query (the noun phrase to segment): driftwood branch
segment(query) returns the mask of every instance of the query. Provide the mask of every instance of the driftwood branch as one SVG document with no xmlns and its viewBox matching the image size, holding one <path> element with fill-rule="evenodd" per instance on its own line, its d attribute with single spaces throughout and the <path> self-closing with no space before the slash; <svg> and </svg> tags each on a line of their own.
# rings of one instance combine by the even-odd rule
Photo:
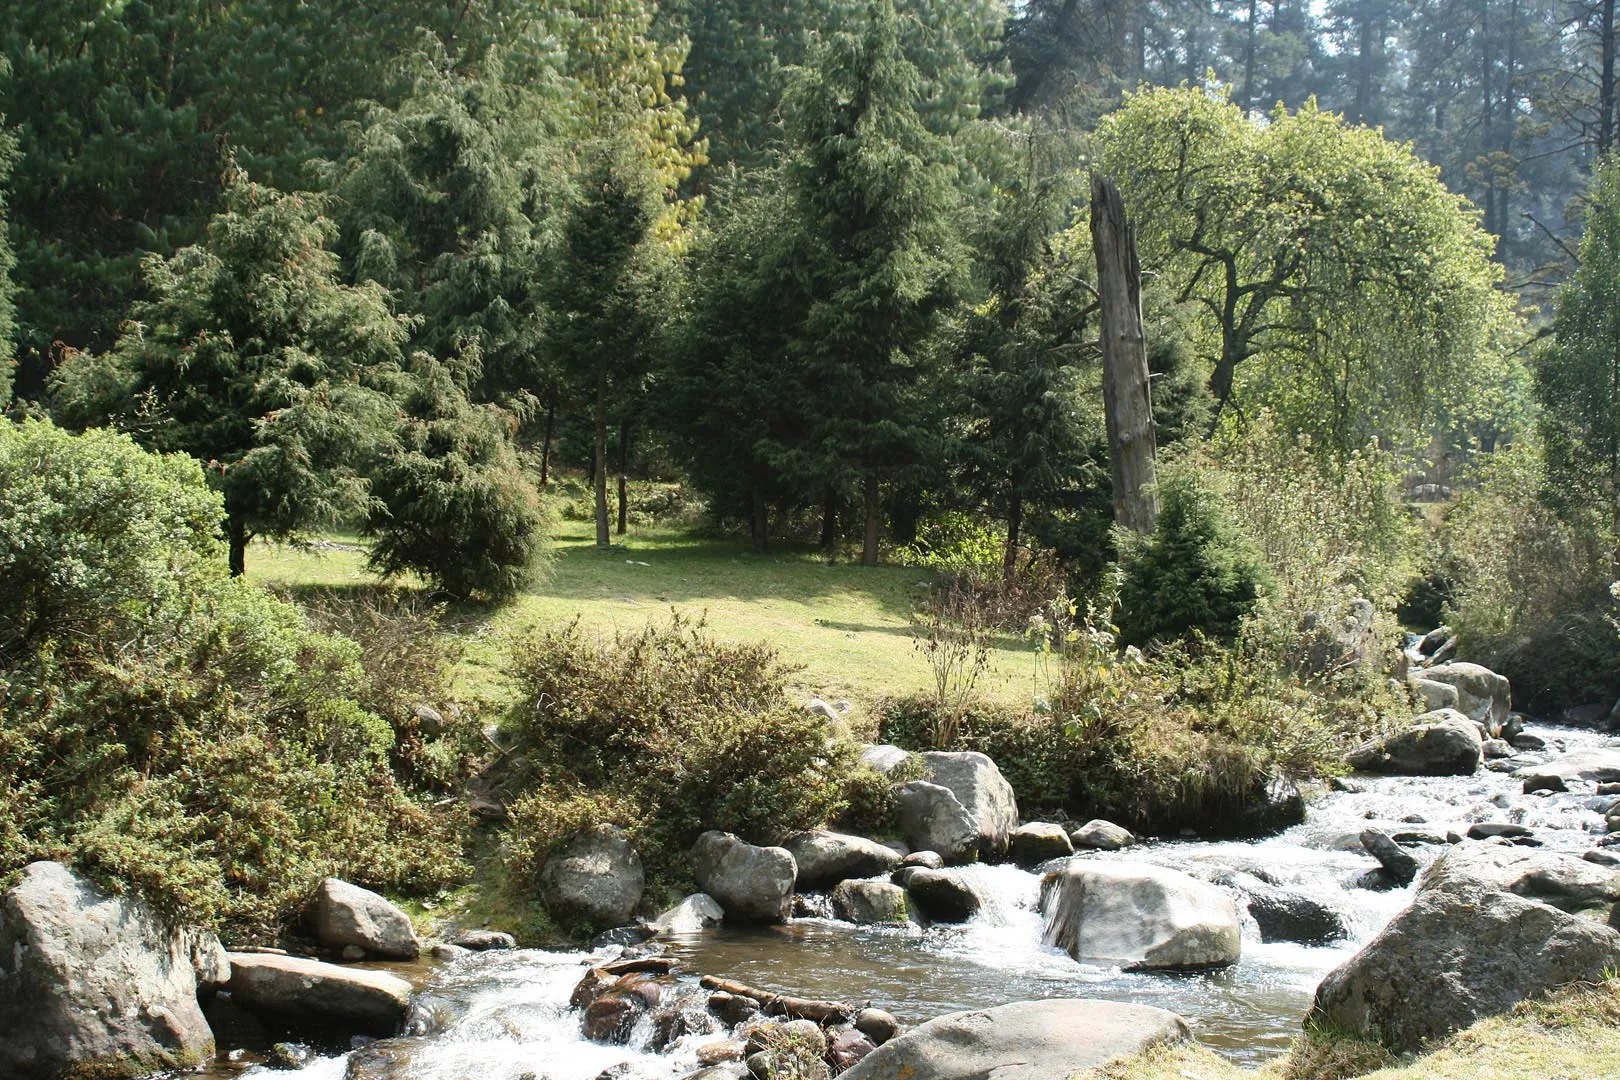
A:
<svg viewBox="0 0 1620 1080">
<path fill-rule="evenodd" d="M 820 1024 L 845 1023 L 851 1021 L 859 1010 L 855 1005 L 841 1002 L 813 1000 L 780 995 L 714 976 L 704 976 L 700 983 L 705 988 L 755 1000 L 768 1015 L 784 1016 L 794 1019 L 807 1019 Z"/>
</svg>

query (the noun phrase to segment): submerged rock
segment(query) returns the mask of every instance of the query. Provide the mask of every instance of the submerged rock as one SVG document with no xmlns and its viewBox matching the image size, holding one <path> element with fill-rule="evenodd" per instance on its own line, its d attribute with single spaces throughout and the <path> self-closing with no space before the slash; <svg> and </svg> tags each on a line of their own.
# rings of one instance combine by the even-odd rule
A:
<svg viewBox="0 0 1620 1080">
<path fill-rule="evenodd" d="M 875 841 L 858 836 L 820 830 L 795 833 L 784 839 L 781 846 L 793 855 L 797 869 L 797 888 L 801 890 L 826 889 L 850 878 L 866 878 L 889 873 L 900 864 L 901 856 L 890 848 Z"/>
<path fill-rule="evenodd" d="M 1189 1029 L 1180 1017 L 1165 1010 L 1140 1005 L 1079 999 L 1051 999 L 1019 1002 L 939 1017 L 885 1043 L 842 1075 L 843 1080 L 1019 1080 L 1054 1080 L 1090 1070 L 1116 1058 L 1137 1054 L 1155 1045 L 1188 1039 Z"/>
<path fill-rule="evenodd" d="M 1451 1034 L 1486 1016 L 1507 1011 L 1521 1000 L 1571 982 L 1602 979 L 1604 972 L 1620 966 L 1620 934 L 1606 926 L 1558 910 L 1546 904 L 1474 884 L 1420 890 L 1416 900 L 1353 958 L 1327 976 L 1319 987 L 1307 1021 L 1376 1040 L 1399 1052 L 1416 1052 L 1425 1041 Z"/>
<path fill-rule="evenodd" d="M 644 887 L 644 872 L 641 860 L 622 829 L 608 824 L 597 824 L 576 836 L 558 852 L 547 859 L 541 870 L 539 882 L 541 897 L 549 911 L 565 919 L 582 921 L 594 928 L 615 927 L 628 923 L 641 899 Z"/>
<path fill-rule="evenodd" d="M 716 900 L 724 910 L 727 922 L 785 923 L 791 912 L 797 865 L 792 853 L 782 847 L 759 847 L 746 843 L 731 833 L 712 831 L 701 834 L 692 851 L 694 875 L 702 891 Z"/>
<path fill-rule="evenodd" d="M 1144 863 L 1075 861 L 1043 882 L 1041 909 L 1046 918 L 1044 944 L 1063 948 L 1079 961 L 1115 964 L 1131 969 L 1199 969 L 1229 965 L 1238 961 L 1241 949 L 1240 921 L 1233 899 L 1219 888 L 1172 869 Z"/>
<path fill-rule="evenodd" d="M 458 947 L 474 951 L 510 950 L 516 947 L 516 940 L 512 935 L 503 932 L 487 930 L 468 930 L 460 933 L 453 939 L 452 944 Z"/>
<path fill-rule="evenodd" d="M 1351 767 L 1370 772 L 1410 775 L 1470 775 L 1478 769 L 1483 756 L 1483 739 L 1478 725 L 1457 710 L 1444 709 L 1418 716 L 1416 725 L 1403 732 L 1362 745 L 1346 756 Z"/>
<path fill-rule="evenodd" d="M 135 1077 L 159 1070 L 195 1067 L 214 1053 L 214 1037 L 197 1001 L 199 955 L 211 979 L 227 976 L 214 952 L 218 943 L 169 927 L 139 901 L 109 896 L 83 877 L 55 862 L 35 862 L 24 868 L 17 884 L 6 893 L 0 915 L 0 1076 L 22 1080 L 54 1080 L 57 1076 Z"/>
<path fill-rule="evenodd" d="M 329 949 L 359 948 L 366 954 L 389 959 L 412 959 L 419 955 L 420 946 L 409 918 L 402 910 L 378 894 L 336 878 L 327 878 L 319 886 L 307 909 L 307 918 L 317 941 Z"/>
<path fill-rule="evenodd" d="M 1262 942 L 1295 942 L 1310 945 L 1319 945 L 1346 939 L 1350 935 L 1343 918 L 1321 901 L 1301 893 L 1260 882 L 1246 880 L 1239 885 L 1245 894 L 1248 909 L 1260 930 Z"/>
</svg>

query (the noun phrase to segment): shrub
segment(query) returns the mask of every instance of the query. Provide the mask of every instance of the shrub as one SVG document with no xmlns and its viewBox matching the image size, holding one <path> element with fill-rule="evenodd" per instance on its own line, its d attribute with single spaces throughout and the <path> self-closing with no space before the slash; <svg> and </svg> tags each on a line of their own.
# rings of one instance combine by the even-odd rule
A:
<svg viewBox="0 0 1620 1080">
<path fill-rule="evenodd" d="M 509 781 L 523 793 L 515 805 L 508 855 L 515 876 L 533 880 L 548 854 L 585 825 L 602 819 L 628 829 L 656 887 L 667 887 L 686 878 L 686 854 L 702 831 L 721 828 L 754 843 L 773 843 L 789 831 L 822 826 L 843 808 L 845 777 L 853 770 L 854 747 L 832 741 L 824 720 L 792 704 L 785 683 L 791 670 L 769 646 L 725 643 L 711 636 L 704 625 L 676 616 L 666 624 L 603 640 L 586 637 L 575 624 L 537 633 L 516 645 L 511 662 L 516 698 L 503 727 L 523 768 Z"/>
<path fill-rule="evenodd" d="M 309 630 L 296 608 L 227 573 L 217 534 L 224 510 L 194 461 L 146 454 L 125 437 L 98 432 L 72 437 L 44 423 L 0 426 L 0 614 L 6 628 L 0 695 L 0 876 L 40 857 L 75 862 L 113 890 L 135 889 L 162 910 L 242 940 L 272 936 L 322 877 L 336 873 L 372 887 L 403 891 L 437 889 L 462 877 L 459 822 L 418 802 L 388 768 L 394 735 L 387 722 L 363 706 L 364 680 L 355 643 Z"/>
<path fill-rule="evenodd" d="M 1160 486 L 1161 510 L 1155 531 L 1148 539 L 1128 539 L 1117 619 L 1122 640 L 1134 644 L 1174 641 L 1196 631 L 1217 639 L 1235 638 L 1245 616 L 1255 609 L 1270 580 L 1254 548 L 1233 523 L 1225 501 L 1191 468 L 1166 471 Z"/>
</svg>

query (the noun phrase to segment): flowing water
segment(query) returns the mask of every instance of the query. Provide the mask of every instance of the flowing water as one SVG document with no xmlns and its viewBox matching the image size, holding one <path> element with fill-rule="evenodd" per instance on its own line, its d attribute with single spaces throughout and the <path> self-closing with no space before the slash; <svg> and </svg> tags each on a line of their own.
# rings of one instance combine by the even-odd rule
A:
<svg viewBox="0 0 1620 1080">
<path fill-rule="evenodd" d="M 1253 923 L 1245 926 L 1242 961 L 1228 969 L 1204 974 L 1135 974 L 1077 963 L 1064 952 L 1041 946 L 1042 920 L 1035 907 L 1040 877 L 1008 865 L 964 868 L 984 906 L 971 923 L 923 929 L 857 927 L 820 917 L 771 928 L 703 931 L 667 939 L 688 973 L 717 975 L 789 995 L 873 1003 L 911 1025 L 947 1012 L 1039 997 L 1090 997 L 1157 1005 L 1185 1016 L 1201 1041 L 1239 1060 L 1251 1061 L 1283 1051 L 1297 1030 L 1317 984 L 1410 902 L 1410 888 L 1372 892 L 1353 883 L 1375 863 L 1353 846 L 1361 830 L 1372 824 L 1393 833 L 1465 831 L 1475 821 L 1504 821 L 1527 825 L 1548 848 L 1578 851 L 1591 847 L 1614 797 L 1573 794 L 1524 796 L 1519 779 L 1485 770 L 1471 777 L 1368 778 L 1360 791 L 1333 792 L 1313 802 L 1305 823 L 1275 837 L 1251 843 L 1184 840 L 1083 857 L 1149 861 L 1208 878 L 1245 872 L 1321 900 L 1345 920 L 1350 940 L 1324 947 L 1262 942 Z M 416 1005 L 412 1037 L 360 1050 L 351 1070 L 348 1055 L 316 1060 L 295 1075 L 318 1080 L 507 1080 L 592 1080 L 616 1065 L 623 1080 L 665 1080 L 694 1072 L 698 1045 L 721 1036 L 687 1036 L 660 1054 L 646 1050 L 649 1032 L 638 1033 L 628 1048 L 584 1041 L 567 997 L 595 954 L 522 951 L 473 955 L 430 970 Z M 1538 728 L 1553 754 L 1616 743 L 1610 737 L 1566 729 Z M 244 1060 L 220 1073 L 264 1077 L 273 1074 Z M 1443 842 L 1411 846 L 1425 863 L 1444 850 Z"/>
</svg>

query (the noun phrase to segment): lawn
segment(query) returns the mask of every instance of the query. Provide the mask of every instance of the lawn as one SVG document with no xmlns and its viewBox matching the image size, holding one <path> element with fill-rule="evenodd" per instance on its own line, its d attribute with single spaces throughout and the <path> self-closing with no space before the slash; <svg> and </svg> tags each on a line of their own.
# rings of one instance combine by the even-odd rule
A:
<svg viewBox="0 0 1620 1080">
<path fill-rule="evenodd" d="M 679 529 L 652 527 L 634 529 L 607 551 L 596 550 L 591 522 L 563 521 L 559 527 L 554 568 L 548 577 L 499 611 L 460 612 L 469 644 L 462 673 L 464 693 L 498 698 L 504 682 L 499 669 L 513 635 L 577 618 L 592 632 L 632 631 L 675 612 L 706 619 L 714 633 L 733 640 L 771 642 L 803 670 L 794 678 L 797 691 L 854 702 L 860 714 L 881 696 L 931 689 L 933 670 L 915 650 L 908 616 L 928 578 L 925 570 L 890 566 L 870 568 L 828 561 L 812 548 L 784 548 L 762 556 L 751 553 L 744 542 L 696 535 Z M 248 557 L 248 576 L 270 584 L 302 588 L 353 588 L 375 580 L 365 571 L 363 548 L 354 537 L 334 536 L 314 550 L 256 544 Z M 1033 692 L 1037 657 L 1023 642 L 1009 638 L 997 644 L 981 686 L 986 695 L 1009 701 L 1026 700 Z"/>
</svg>

